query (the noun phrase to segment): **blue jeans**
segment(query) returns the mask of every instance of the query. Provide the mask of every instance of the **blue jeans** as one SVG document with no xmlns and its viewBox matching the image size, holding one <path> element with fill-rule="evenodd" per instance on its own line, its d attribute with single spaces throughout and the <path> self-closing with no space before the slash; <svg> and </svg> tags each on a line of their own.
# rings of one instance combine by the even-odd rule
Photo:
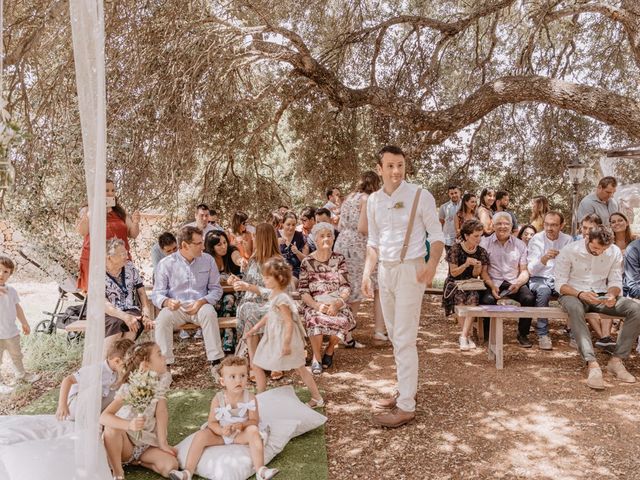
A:
<svg viewBox="0 0 640 480">
<path fill-rule="evenodd" d="M 554 288 L 554 278 L 536 277 L 531 277 L 529 281 L 529 287 L 531 291 L 535 296 L 535 307 L 548 307 L 552 295 L 557 295 Z M 548 319 L 544 318 L 538 318 L 536 325 L 536 332 L 538 337 L 548 335 Z"/>
</svg>

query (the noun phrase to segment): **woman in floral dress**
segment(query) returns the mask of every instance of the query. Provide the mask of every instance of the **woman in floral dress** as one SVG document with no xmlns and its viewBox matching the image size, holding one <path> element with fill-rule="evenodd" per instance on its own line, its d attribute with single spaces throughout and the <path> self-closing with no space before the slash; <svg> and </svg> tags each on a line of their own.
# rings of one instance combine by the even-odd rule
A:
<svg viewBox="0 0 640 480">
<path fill-rule="evenodd" d="M 352 292 L 349 282 L 347 267 L 343 256 L 332 251 L 334 236 L 333 226 L 325 221 L 314 226 L 312 234 L 316 244 L 317 250 L 304 259 L 301 265 L 298 289 L 304 303 L 304 321 L 313 352 L 313 358 L 311 368 L 313 374 L 320 374 L 323 368 L 328 368 L 332 366 L 334 350 L 339 341 L 345 339 L 349 331 L 355 328 L 355 321 L 352 313 L 346 304 Z M 329 341 L 323 355 L 322 344 L 324 335 L 329 336 Z"/>
<path fill-rule="evenodd" d="M 374 171 L 367 171 L 362 174 L 357 190 L 350 194 L 342 204 L 339 228 L 340 234 L 335 243 L 334 251 L 344 256 L 351 286 L 351 293 L 348 302 L 354 317 L 356 317 L 363 297 L 361 286 L 366 256 L 366 247 L 368 232 L 366 209 L 368 196 L 380 188 L 380 178 Z M 377 287 L 375 289 L 377 276 L 374 272 L 372 279 L 374 283 L 375 293 L 374 298 L 375 338 L 379 340 L 387 340 Z M 355 341 L 348 338 L 347 345 L 355 345 Z"/>
</svg>

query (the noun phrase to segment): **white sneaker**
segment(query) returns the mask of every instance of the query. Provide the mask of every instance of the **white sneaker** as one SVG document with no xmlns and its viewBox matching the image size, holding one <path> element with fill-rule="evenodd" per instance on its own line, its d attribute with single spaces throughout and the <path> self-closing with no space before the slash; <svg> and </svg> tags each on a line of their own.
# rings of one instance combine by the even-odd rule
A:
<svg viewBox="0 0 640 480">
<path fill-rule="evenodd" d="M 199 327 L 193 336 L 194 339 L 202 339 L 203 337 L 202 329 L 200 328 Z"/>
<path fill-rule="evenodd" d="M 387 335 L 385 333 L 376 331 L 374 334 L 374 339 L 376 340 L 385 342 L 389 340 Z"/>
<path fill-rule="evenodd" d="M 538 342 L 539 340 L 539 348 L 542 350 L 551 350 L 553 349 L 552 345 L 552 341 L 548 335 L 544 335 L 539 337 Z"/>
<path fill-rule="evenodd" d="M 279 472 L 279 470 L 274 468 L 267 468 L 266 466 L 262 466 L 256 473 L 256 480 L 268 480 L 276 476 Z"/>
<path fill-rule="evenodd" d="M 468 348 L 471 350 L 476 348 L 476 345 L 471 338 L 468 338 Z"/>
<path fill-rule="evenodd" d="M 459 346 L 461 351 L 467 351 L 470 349 L 469 340 L 467 337 L 460 336 L 459 339 Z"/>
<path fill-rule="evenodd" d="M 186 340 L 190 338 L 190 334 L 185 330 L 180 330 L 179 333 L 179 338 L 182 340 Z"/>
<path fill-rule="evenodd" d="M 31 373 L 26 373 L 25 375 L 17 378 L 17 381 L 21 382 L 34 383 L 40 380 L 41 376 L 39 374 Z"/>
</svg>

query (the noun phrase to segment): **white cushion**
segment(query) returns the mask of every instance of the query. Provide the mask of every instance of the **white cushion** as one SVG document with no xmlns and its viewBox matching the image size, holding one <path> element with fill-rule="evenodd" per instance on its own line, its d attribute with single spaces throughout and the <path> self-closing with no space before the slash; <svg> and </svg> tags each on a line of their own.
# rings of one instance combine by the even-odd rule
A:
<svg viewBox="0 0 640 480">
<path fill-rule="evenodd" d="M 56 480 L 79 479 L 84 478 L 94 480 L 110 480 L 112 476 L 106 460 L 106 453 L 103 446 L 97 457 L 99 465 L 85 476 L 77 475 L 76 470 L 75 434 L 70 434 L 53 440 L 31 440 L 0 447 L 0 477 L 4 480 L 28 480 L 39 479 Z M 1 471 L 3 463 L 5 471 Z"/>
<path fill-rule="evenodd" d="M 249 447 L 245 445 L 225 445 L 206 448 L 196 468 L 196 473 L 201 476 L 213 480 L 245 480 L 253 475 L 254 471 L 253 465 L 250 455 Z M 290 420 L 283 420 L 276 423 L 269 425 L 270 431 L 264 451 L 265 464 L 269 463 L 277 454 L 281 452 L 292 437 L 298 425 L 298 421 Z M 185 465 L 187 454 L 195 433 L 186 438 L 177 445 L 178 451 L 178 459 L 182 468 Z"/>
<path fill-rule="evenodd" d="M 269 390 L 257 395 L 258 400 L 260 420 L 265 423 L 269 423 L 273 424 L 283 420 L 297 420 L 299 425 L 294 433 L 294 437 L 315 429 L 321 426 L 327 421 L 328 418 L 314 410 L 299 400 L 292 386 L 285 386 Z"/>
<path fill-rule="evenodd" d="M 0 416 L 0 445 L 9 445 L 27 441 L 36 440 L 54 439 L 68 434 L 74 432 L 74 423 L 70 421 L 58 421 L 54 415 L 14 415 L 12 416 Z"/>
</svg>

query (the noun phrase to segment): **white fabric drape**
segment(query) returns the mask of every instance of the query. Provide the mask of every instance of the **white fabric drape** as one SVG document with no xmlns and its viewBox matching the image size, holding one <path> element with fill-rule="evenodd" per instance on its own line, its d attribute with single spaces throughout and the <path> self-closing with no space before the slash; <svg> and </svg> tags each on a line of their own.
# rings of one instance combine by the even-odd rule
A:
<svg viewBox="0 0 640 480">
<path fill-rule="evenodd" d="M 76 418 L 76 430 L 75 479 L 110 479 L 110 472 L 105 467 L 105 452 L 100 439 L 99 420 L 101 400 L 101 363 L 104 338 L 104 319 L 106 211 L 105 189 L 106 177 L 106 108 L 104 42 L 104 17 L 102 0 L 70 0 L 70 7 L 78 100 L 82 132 L 85 171 L 90 217 L 90 236 L 91 240 L 87 321 L 83 359 L 83 367 L 91 368 L 92 374 L 81 377 Z"/>
</svg>

